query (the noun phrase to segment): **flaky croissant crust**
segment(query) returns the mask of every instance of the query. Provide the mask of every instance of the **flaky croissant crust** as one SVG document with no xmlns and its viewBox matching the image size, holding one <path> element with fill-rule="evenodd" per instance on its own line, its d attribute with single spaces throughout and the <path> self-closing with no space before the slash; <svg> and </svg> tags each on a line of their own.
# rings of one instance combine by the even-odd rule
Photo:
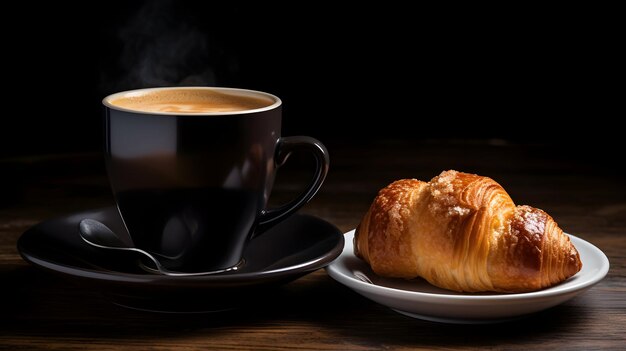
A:
<svg viewBox="0 0 626 351">
<path fill-rule="evenodd" d="M 456 291 L 471 292 L 491 291 L 502 292 L 528 292 L 548 287 L 563 281 L 578 272 L 582 266 L 577 250 L 551 217 L 543 211 L 529 206 L 516 206 L 503 188 L 491 178 L 451 170 L 443 172 L 428 183 L 413 179 L 398 180 L 381 190 L 355 232 L 354 243 L 355 254 L 369 264 L 375 273 L 382 276 L 413 279 L 420 276 L 435 286 Z"/>
</svg>

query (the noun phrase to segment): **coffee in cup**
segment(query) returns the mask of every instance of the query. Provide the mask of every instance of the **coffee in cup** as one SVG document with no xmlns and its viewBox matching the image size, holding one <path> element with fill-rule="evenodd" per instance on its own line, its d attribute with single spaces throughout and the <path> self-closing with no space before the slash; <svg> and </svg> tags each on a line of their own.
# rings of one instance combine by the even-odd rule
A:
<svg viewBox="0 0 626 351">
<path fill-rule="evenodd" d="M 240 261 L 247 242 L 290 215 L 311 199 L 320 188 L 328 170 L 328 154 L 322 143 L 310 137 L 281 137 L 281 100 L 273 95 L 252 90 L 202 87 L 181 87 L 132 90 L 111 95 L 102 100 L 105 107 L 105 150 L 107 170 L 118 208 L 134 245 L 155 255 L 168 270 L 190 273 L 227 270 L 246 264 Z M 317 162 L 314 176 L 304 192 L 293 201 L 276 209 L 268 209 L 267 205 L 277 169 L 285 162 L 290 153 L 298 150 L 310 152 Z"/>
<path fill-rule="evenodd" d="M 181 88 L 179 89 L 168 89 L 154 90 L 150 92 L 143 91 L 139 92 L 129 93 L 109 100 L 110 104 L 116 107 L 134 111 L 151 112 L 182 113 L 210 113 L 239 112 L 260 109 L 274 104 L 276 101 L 267 96 L 259 95 L 255 95 L 235 94 L 213 89 Z"/>
</svg>

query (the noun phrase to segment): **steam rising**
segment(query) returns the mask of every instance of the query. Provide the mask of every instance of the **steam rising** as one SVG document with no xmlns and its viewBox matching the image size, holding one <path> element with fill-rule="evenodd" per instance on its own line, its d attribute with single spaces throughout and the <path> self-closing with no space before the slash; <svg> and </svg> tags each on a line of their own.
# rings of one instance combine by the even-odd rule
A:
<svg viewBox="0 0 626 351">
<path fill-rule="evenodd" d="M 163 86 L 184 86 L 203 85 L 210 86 L 215 85 L 216 81 L 214 71 L 209 64 L 209 48 L 207 36 L 197 27 L 180 11 L 176 11 L 175 0 L 160 0 L 158 1 L 146 1 L 136 14 L 130 17 L 126 25 L 120 30 L 119 35 L 123 45 L 120 61 L 120 65 L 125 73 L 120 83 L 122 89 Z"/>
</svg>

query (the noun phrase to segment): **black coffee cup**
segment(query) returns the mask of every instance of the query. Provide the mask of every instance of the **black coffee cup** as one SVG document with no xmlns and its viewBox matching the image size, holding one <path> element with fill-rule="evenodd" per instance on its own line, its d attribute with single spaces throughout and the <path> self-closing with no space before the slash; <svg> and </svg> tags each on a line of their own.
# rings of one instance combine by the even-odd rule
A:
<svg viewBox="0 0 626 351">
<path fill-rule="evenodd" d="M 155 254 L 167 269 L 182 272 L 218 271 L 240 266 L 243 252 L 248 241 L 289 216 L 311 199 L 320 188 L 328 171 L 329 161 L 327 150 L 318 140 L 304 136 L 281 137 L 281 100 L 276 96 L 262 92 L 240 89 L 197 87 L 178 87 L 134 90 L 111 95 L 102 100 L 105 107 L 105 141 L 107 171 L 120 213 L 135 246 Z M 303 194 L 276 210 L 266 208 L 277 170 L 294 150 L 310 151 L 316 159 L 315 175 Z"/>
</svg>

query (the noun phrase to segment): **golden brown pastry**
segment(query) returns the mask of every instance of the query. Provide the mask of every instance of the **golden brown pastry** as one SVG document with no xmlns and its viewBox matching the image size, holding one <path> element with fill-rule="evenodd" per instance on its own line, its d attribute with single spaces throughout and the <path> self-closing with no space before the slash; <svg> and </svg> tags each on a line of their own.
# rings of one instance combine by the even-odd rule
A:
<svg viewBox="0 0 626 351">
<path fill-rule="evenodd" d="M 428 183 L 413 179 L 398 180 L 381 190 L 355 232 L 354 243 L 355 254 L 368 263 L 376 274 L 388 277 L 410 278 L 421 277 L 437 287 L 466 292 L 494 291 L 499 292 L 526 292 L 545 288 L 561 282 L 578 272 L 582 266 L 577 250 L 551 217 L 543 211 L 529 206 L 516 206 L 503 188 L 491 178 L 451 170 L 443 172 Z"/>
</svg>

